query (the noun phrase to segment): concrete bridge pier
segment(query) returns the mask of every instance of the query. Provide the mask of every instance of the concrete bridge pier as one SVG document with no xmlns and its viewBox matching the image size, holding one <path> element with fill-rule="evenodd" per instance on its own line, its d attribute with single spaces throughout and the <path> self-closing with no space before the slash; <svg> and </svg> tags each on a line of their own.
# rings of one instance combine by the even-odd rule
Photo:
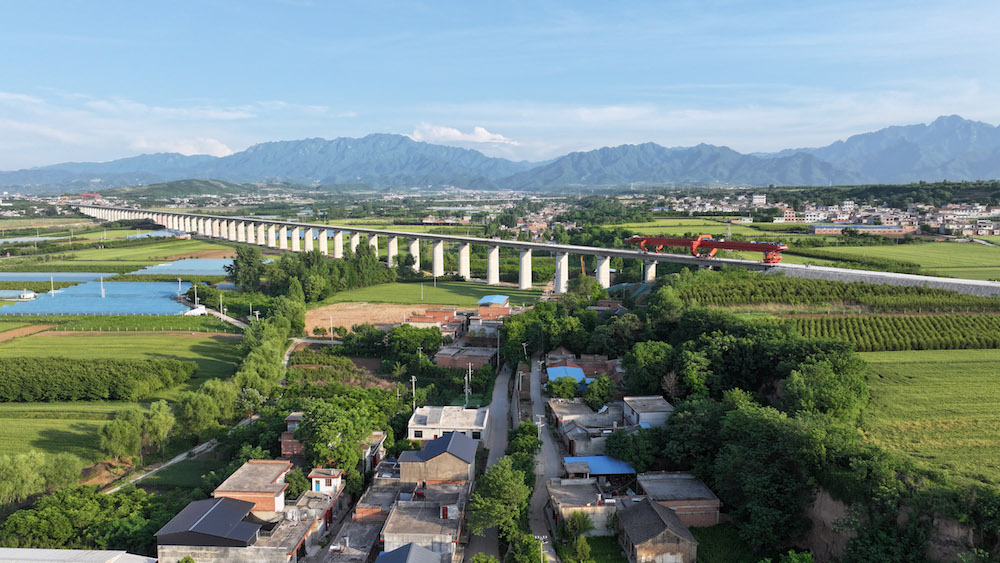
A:
<svg viewBox="0 0 1000 563">
<path fill-rule="evenodd" d="M 328 248 L 328 233 L 327 229 L 321 229 L 319 233 L 318 244 L 320 253 L 325 256 L 329 255 Z"/>
<path fill-rule="evenodd" d="M 500 281 L 499 272 L 499 246 L 493 245 L 487 247 L 487 285 L 499 285 Z"/>
<path fill-rule="evenodd" d="M 565 293 L 568 289 L 569 259 L 569 254 L 565 252 L 557 252 L 556 257 L 556 264 L 554 290 L 555 293 Z"/>
<path fill-rule="evenodd" d="M 256 244 L 256 235 L 257 231 L 256 224 L 252 222 L 248 222 L 245 227 L 246 242 L 249 244 Z"/>
<path fill-rule="evenodd" d="M 211 220 L 211 238 L 221 238 L 222 222 L 218 220 Z"/>
<path fill-rule="evenodd" d="M 293 226 L 291 233 L 291 250 L 294 252 L 301 252 L 301 229 L 297 226 Z"/>
<path fill-rule="evenodd" d="M 281 225 L 278 229 L 278 248 L 282 250 L 288 250 L 287 226 Z"/>
<path fill-rule="evenodd" d="M 462 243 L 459 249 L 459 276 L 463 279 L 467 281 L 471 279 L 471 243 Z"/>
<path fill-rule="evenodd" d="M 379 256 L 378 239 L 377 234 L 369 234 L 368 239 L 368 243 L 372 250 L 377 260 Z"/>
<path fill-rule="evenodd" d="M 267 246 L 273 248 L 277 247 L 277 230 L 275 224 L 269 224 L 267 227 Z"/>
<path fill-rule="evenodd" d="M 234 242 L 238 240 L 237 231 L 237 225 L 235 220 L 230 220 L 226 223 L 228 223 L 228 234 L 227 239 Z"/>
<path fill-rule="evenodd" d="M 343 231 L 337 230 L 334 233 L 333 244 L 334 242 L 333 253 L 333 257 L 336 259 L 343 259 Z"/>
<path fill-rule="evenodd" d="M 352 253 L 356 253 L 357 249 L 360 244 L 360 233 L 352 232 L 350 235 L 350 246 Z"/>
<path fill-rule="evenodd" d="M 643 281 L 647 282 L 651 282 L 655 280 L 656 276 L 656 267 L 658 262 L 655 260 L 648 260 L 644 261 L 643 268 Z"/>
<path fill-rule="evenodd" d="M 242 221 L 239 221 L 236 226 L 236 238 L 237 242 L 243 243 L 247 242 L 246 223 Z"/>
<path fill-rule="evenodd" d="M 258 223 L 256 226 L 256 244 L 262 246 L 267 245 L 267 227 L 262 223 Z"/>
<path fill-rule="evenodd" d="M 596 276 L 597 280 L 601 286 L 606 289 L 610 287 L 610 264 L 611 258 L 608 256 L 597 256 L 597 267 Z"/>
<path fill-rule="evenodd" d="M 409 253 L 413 259 L 413 263 L 412 267 L 415 272 L 420 272 L 420 246 L 419 244 L 420 240 L 416 238 L 411 238 L 409 245 Z"/>
<path fill-rule="evenodd" d="M 397 262 L 398 250 L 398 236 L 389 236 L 387 242 L 387 266 L 391 268 L 395 266 Z"/>
<path fill-rule="evenodd" d="M 314 239 L 313 241 L 314 233 L 314 228 L 306 228 L 304 238 L 304 248 L 305 252 L 309 252 L 313 251 L 314 247 Z"/>
<path fill-rule="evenodd" d="M 434 241 L 432 255 L 432 276 L 436 277 L 440 277 L 444 275 L 444 241 Z"/>
<path fill-rule="evenodd" d="M 519 289 L 530 289 L 532 286 L 532 253 L 531 249 L 520 249 L 519 276 Z"/>
</svg>

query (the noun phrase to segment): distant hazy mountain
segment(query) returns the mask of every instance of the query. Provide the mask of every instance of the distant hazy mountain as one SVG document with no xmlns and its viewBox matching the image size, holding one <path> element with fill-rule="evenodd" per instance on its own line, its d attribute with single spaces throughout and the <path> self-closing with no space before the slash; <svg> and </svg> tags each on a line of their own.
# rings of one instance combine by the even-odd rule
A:
<svg viewBox="0 0 1000 563">
<path fill-rule="evenodd" d="M 668 148 L 652 143 L 629 145 L 572 153 L 544 163 L 515 162 L 486 156 L 474 150 L 417 142 L 403 135 L 375 134 L 361 138 L 313 139 L 262 143 L 227 157 L 151 154 L 102 163 L 67 163 L 10 172 L 0 172 L 0 185 L 35 191 L 83 191 L 196 178 L 212 178 L 228 182 L 287 182 L 314 185 L 345 185 L 396 188 L 447 186 L 487 189 L 510 188 L 543 190 L 580 186 L 624 185 L 630 183 L 686 183 L 764 185 L 810 185 L 907 182 L 922 180 L 970 180 L 1000 178 L 1000 127 L 952 116 L 942 117 L 929 124 L 896 126 L 854 136 L 821 148 L 790 149 L 768 154 L 742 154 L 728 148 L 702 144 L 694 147 Z"/>
<path fill-rule="evenodd" d="M 562 185 L 617 185 L 633 182 L 653 183 L 662 182 L 734 183 L 762 185 L 816 185 L 832 183 L 854 183 L 860 180 L 860 176 L 810 155 L 802 153 L 772 158 L 763 158 L 739 153 L 728 148 L 703 144 L 689 148 L 665 148 L 652 142 L 639 145 L 625 145 L 586 152 L 571 153 L 546 165 L 513 175 L 500 183 L 514 188 L 527 189 L 540 189 Z"/>
</svg>

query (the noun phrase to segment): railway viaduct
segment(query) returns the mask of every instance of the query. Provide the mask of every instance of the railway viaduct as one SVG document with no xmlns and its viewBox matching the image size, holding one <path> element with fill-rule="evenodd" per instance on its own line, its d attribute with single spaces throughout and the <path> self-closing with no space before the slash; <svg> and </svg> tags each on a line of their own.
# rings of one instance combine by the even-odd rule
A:
<svg viewBox="0 0 1000 563">
<path fill-rule="evenodd" d="M 397 263 L 400 238 L 408 241 L 410 254 L 414 260 L 413 269 L 421 270 L 420 241 L 432 242 L 431 270 L 432 276 L 444 276 L 444 244 L 457 245 L 459 250 L 458 275 L 467 280 L 471 279 L 470 257 L 472 244 L 487 248 L 486 282 L 492 286 L 500 283 L 500 249 L 519 253 L 519 288 L 531 289 L 532 253 L 537 252 L 556 255 L 555 293 L 565 293 L 568 287 L 571 254 L 597 257 L 596 279 L 604 288 L 610 287 L 610 262 L 612 257 L 643 261 L 643 279 L 653 281 L 658 262 L 673 262 L 699 267 L 731 266 L 798 277 L 830 279 L 896 285 L 926 286 L 985 296 L 1000 296 L 1000 283 L 992 282 L 789 264 L 770 264 L 749 260 L 721 258 L 702 258 L 689 255 L 656 253 L 637 250 L 568 245 L 374 229 L 357 226 L 335 226 L 254 218 L 208 215 L 93 205 L 78 205 L 79 212 L 104 221 L 147 219 L 172 230 L 213 238 L 297 252 L 318 250 L 325 255 L 343 259 L 345 242 L 353 252 L 366 237 L 366 243 L 377 249 L 380 237 L 386 240 L 388 266 Z"/>
</svg>

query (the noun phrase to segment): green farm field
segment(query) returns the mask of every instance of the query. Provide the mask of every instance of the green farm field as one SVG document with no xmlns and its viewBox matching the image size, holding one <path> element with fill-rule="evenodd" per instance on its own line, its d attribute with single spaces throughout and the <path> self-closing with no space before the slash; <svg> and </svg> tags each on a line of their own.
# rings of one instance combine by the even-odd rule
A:
<svg viewBox="0 0 1000 563">
<path fill-rule="evenodd" d="M 725 234 L 728 227 L 730 234 L 765 234 L 760 231 L 749 226 L 740 224 L 732 224 L 718 220 L 693 217 L 695 218 L 662 218 L 649 222 L 626 223 L 606 226 L 608 228 L 615 228 L 619 227 L 633 231 L 639 234 L 652 235 L 682 235 L 686 233 L 709 234 Z"/>
<path fill-rule="evenodd" d="M 135 247 L 92 249 L 71 252 L 73 261 L 101 262 L 122 261 L 157 261 L 172 256 L 210 250 L 233 250 L 228 246 L 201 240 L 173 240 L 169 239 L 162 242 Z"/>
<path fill-rule="evenodd" d="M 197 376 L 185 383 L 159 392 L 148 400 L 164 399 L 173 401 L 181 391 L 196 389 L 203 381 L 213 378 L 227 378 L 234 373 L 239 357 L 237 349 L 238 338 L 226 336 L 209 336 L 186 333 L 109 333 L 89 332 L 71 333 L 49 331 L 0 343 L 0 355 L 12 355 L 24 357 L 63 357 L 84 360 L 101 358 L 174 359 L 185 361 L 195 361 L 199 367 Z"/>
<path fill-rule="evenodd" d="M 72 453 L 87 461 L 98 461 L 104 457 L 99 450 L 98 428 L 116 412 L 124 407 L 127 403 L 115 402 L 55 402 L 51 403 L 0 403 L 0 454 L 10 454 L 23 452 L 30 447 L 50 453 L 65 452 Z"/>
<path fill-rule="evenodd" d="M 397 282 L 339 292 L 322 302 L 312 305 L 319 306 L 347 302 L 389 303 L 393 304 L 410 305 L 427 304 L 469 307 L 475 306 L 483 296 L 496 294 L 508 296 L 512 305 L 529 304 L 534 303 L 541 295 L 541 290 L 523 290 L 502 286 L 491 286 L 473 282 L 439 281 L 436 288 L 432 282 L 423 282 L 423 300 L 421 300 L 421 282 Z"/>
<path fill-rule="evenodd" d="M 870 365 L 871 402 L 864 416 L 862 427 L 872 441 L 888 449 L 909 455 L 919 466 L 948 473 L 960 483 L 979 482 L 995 485 L 1000 484 L 1000 388 L 997 381 L 1000 350 L 966 350 L 879 352 L 861 354 Z"/>
<path fill-rule="evenodd" d="M 931 242 L 922 244 L 856 247 L 841 247 L 823 248 L 824 251 L 840 255 L 854 257 L 887 258 L 907 261 L 916 263 L 933 275 L 961 278 L 984 280 L 1000 279 L 1000 247 L 993 247 L 972 243 Z"/>
<path fill-rule="evenodd" d="M 8 218 L 0 219 L 0 230 L 7 229 L 37 228 L 41 229 L 58 228 L 79 228 L 94 227 L 95 221 L 79 217 L 59 218 L 39 218 Z"/>
</svg>

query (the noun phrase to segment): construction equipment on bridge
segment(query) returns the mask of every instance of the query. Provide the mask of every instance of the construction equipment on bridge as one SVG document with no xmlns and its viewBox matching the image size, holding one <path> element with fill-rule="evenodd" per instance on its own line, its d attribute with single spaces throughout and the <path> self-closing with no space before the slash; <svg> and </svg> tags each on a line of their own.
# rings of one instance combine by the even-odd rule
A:
<svg viewBox="0 0 1000 563">
<path fill-rule="evenodd" d="M 782 258 L 780 252 L 789 248 L 786 244 L 754 241 L 749 242 L 737 241 L 717 240 L 708 235 L 703 234 L 694 239 L 670 238 L 637 235 L 630 238 L 625 242 L 639 245 L 640 249 L 647 252 L 659 252 L 664 246 L 687 247 L 693 256 L 701 258 L 712 258 L 719 249 L 764 252 L 763 264 L 775 264 L 780 262 Z"/>
</svg>

